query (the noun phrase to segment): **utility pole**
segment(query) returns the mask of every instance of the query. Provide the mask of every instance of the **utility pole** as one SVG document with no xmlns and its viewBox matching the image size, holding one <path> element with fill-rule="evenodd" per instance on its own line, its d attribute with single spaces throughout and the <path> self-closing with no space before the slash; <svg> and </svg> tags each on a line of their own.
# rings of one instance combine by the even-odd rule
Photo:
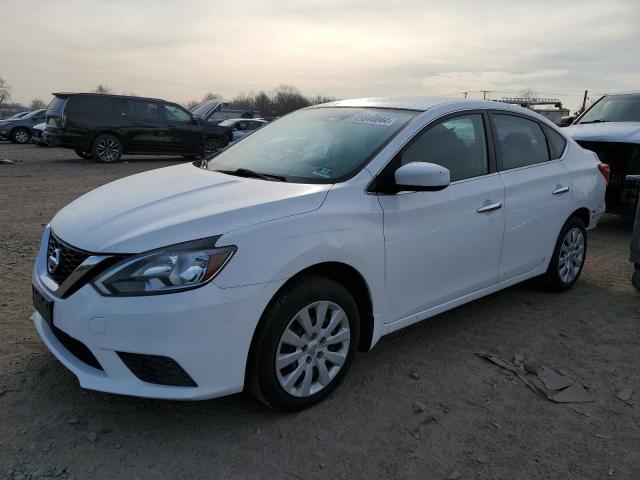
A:
<svg viewBox="0 0 640 480">
<path fill-rule="evenodd" d="M 582 108 L 582 112 L 584 112 L 586 107 L 586 103 L 588 94 L 588 90 L 585 90 L 583 99 Z"/>
<path fill-rule="evenodd" d="M 480 90 L 483 94 L 483 100 L 486 100 L 486 97 L 487 93 L 491 93 L 493 91 L 485 90 Z"/>
</svg>

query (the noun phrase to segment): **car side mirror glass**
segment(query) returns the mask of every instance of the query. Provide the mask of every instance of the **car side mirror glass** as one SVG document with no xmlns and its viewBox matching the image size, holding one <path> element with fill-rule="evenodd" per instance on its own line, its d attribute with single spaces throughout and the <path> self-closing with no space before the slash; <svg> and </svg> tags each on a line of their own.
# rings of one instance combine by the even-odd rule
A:
<svg viewBox="0 0 640 480">
<path fill-rule="evenodd" d="M 450 183 L 450 171 L 446 168 L 436 164 L 425 162 L 411 162 L 400 167 L 395 171 L 394 176 L 396 184 L 395 186 L 397 191 L 437 191 L 446 188 Z"/>
</svg>

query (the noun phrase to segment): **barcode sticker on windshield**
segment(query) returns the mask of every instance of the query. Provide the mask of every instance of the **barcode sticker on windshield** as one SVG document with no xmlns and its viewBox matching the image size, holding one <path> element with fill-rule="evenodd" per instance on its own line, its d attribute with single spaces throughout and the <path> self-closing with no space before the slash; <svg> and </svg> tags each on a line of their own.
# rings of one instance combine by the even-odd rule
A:
<svg viewBox="0 0 640 480">
<path fill-rule="evenodd" d="M 398 119 L 397 117 L 393 117 L 381 115 L 367 114 L 358 114 L 347 119 L 345 123 L 353 123 L 375 125 L 388 127 L 394 124 Z"/>
</svg>

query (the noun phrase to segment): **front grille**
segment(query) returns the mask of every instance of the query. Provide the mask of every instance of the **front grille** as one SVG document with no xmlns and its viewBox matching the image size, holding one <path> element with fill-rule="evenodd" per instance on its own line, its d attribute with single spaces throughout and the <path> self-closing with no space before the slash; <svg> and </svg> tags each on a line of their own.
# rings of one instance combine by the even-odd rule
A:
<svg viewBox="0 0 640 480">
<path fill-rule="evenodd" d="M 138 354 L 123 352 L 117 352 L 119 356 L 132 373 L 141 380 L 150 383 L 169 386 L 197 387 L 195 381 L 171 358 L 162 356 Z"/>
<path fill-rule="evenodd" d="M 86 345 L 65 333 L 65 332 L 54 326 L 51 326 L 52 331 L 60 343 L 74 356 L 84 363 L 96 369 L 103 370 L 99 362 Z"/>
<path fill-rule="evenodd" d="M 61 241 L 51 231 L 49 238 L 47 253 L 47 261 L 57 248 L 60 253 L 58 266 L 52 271 L 48 271 L 49 274 L 58 285 L 61 285 L 78 266 L 88 258 L 91 254 L 75 248 Z"/>
</svg>

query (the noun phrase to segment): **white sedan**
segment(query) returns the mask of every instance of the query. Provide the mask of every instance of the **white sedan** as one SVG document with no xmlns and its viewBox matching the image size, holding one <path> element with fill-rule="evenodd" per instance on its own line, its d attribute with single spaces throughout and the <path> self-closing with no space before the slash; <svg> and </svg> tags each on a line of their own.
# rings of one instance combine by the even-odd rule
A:
<svg viewBox="0 0 640 480">
<path fill-rule="evenodd" d="M 86 194 L 61 210 L 45 229 L 33 273 L 34 324 L 49 350 L 78 377 L 82 387 L 113 393 L 168 399 L 206 399 L 248 390 L 269 405 L 289 412 L 307 407 L 330 395 L 345 375 L 357 349 L 368 351 L 386 334 L 535 276 L 551 291 L 566 291 L 578 280 L 587 252 L 587 229 L 593 228 L 603 211 L 607 169 L 592 152 L 583 149 L 550 122 L 529 110 L 494 102 L 425 98 L 373 98 L 335 102 L 303 109 L 272 122 L 243 141 L 203 162 L 162 168 L 115 181 Z"/>
</svg>

